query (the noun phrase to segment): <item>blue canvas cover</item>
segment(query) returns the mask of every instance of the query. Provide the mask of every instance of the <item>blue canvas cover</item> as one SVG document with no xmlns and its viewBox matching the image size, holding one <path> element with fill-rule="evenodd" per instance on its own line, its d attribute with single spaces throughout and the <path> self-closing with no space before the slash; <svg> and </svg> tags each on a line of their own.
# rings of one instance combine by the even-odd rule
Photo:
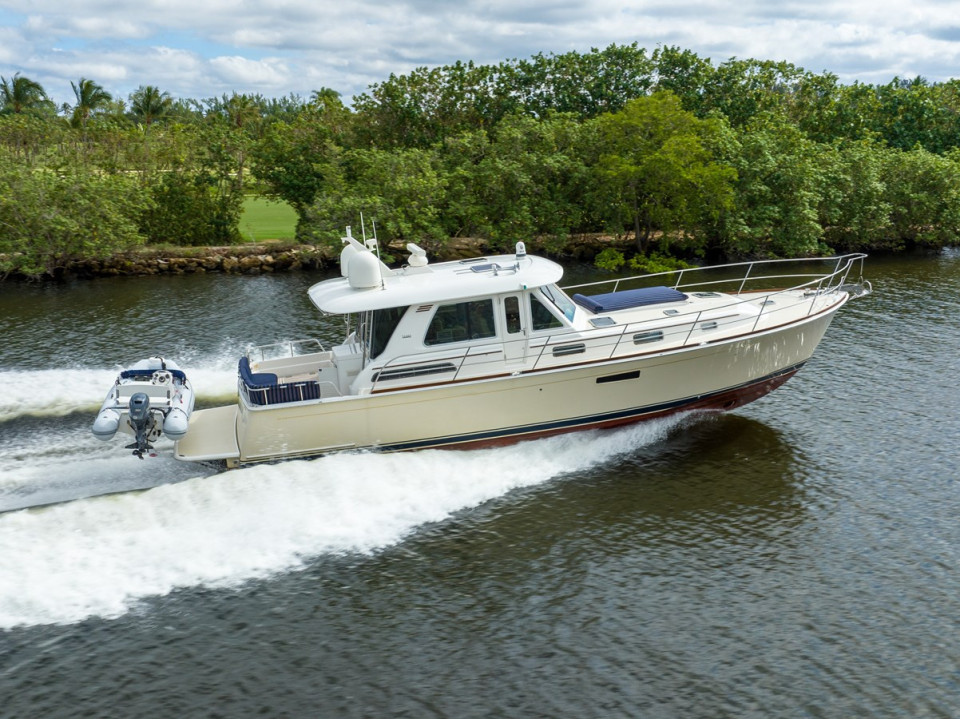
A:
<svg viewBox="0 0 960 719">
<path fill-rule="evenodd" d="M 580 294 L 575 294 L 572 298 L 575 303 L 596 314 L 656 304 L 682 301 L 687 299 L 687 295 L 675 289 L 664 286 L 644 288 L 587 296 Z"/>
</svg>

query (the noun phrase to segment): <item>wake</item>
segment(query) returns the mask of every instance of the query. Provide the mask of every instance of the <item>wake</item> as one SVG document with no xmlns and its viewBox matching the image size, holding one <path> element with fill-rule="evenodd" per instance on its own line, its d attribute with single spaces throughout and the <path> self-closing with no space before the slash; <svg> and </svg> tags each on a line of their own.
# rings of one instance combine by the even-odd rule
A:
<svg viewBox="0 0 960 719">
<path fill-rule="evenodd" d="M 92 421 L 121 368 L 117 366 L 111 369 L 76 368 L 33 370 L 13 370 L 0 373 L 4 384 L 4 391 L 0 399 L 0 423 L 9 422 L 21 417 L 62 417 L 78 412 L 90 412 Z M 236 397 L 236 371 L 235 360 L 226 365 L 220 361 L 193 368 L 187 367 L 188 376 L 199 399 L 220 400 Z"/>
<path fill-rule="evenodd" d="M 501 448 L 469 451 L 429 450 L 397 454 L 343 453 L 312 460 L 251 467 L 211 476 L 194 476 L 141 492 L 112 495 L 0 514 L 0 628 L 42 624 L 73 623 L 92 616 L 110 618 L 124 615 L 143 598 L 161 596 L 183 587 L 231 588 L 251 580 L 294 570 L 323 554 L 369 553 L 400 542 L 422 524 L 439 521 L 519 488 L 535 486 L 569 473 L 581 472 L 659 441 L 684 420 L 682 416 L 648 422 L 625 429 L 571 434 Z M 196 466 L 173 463 L 197 475 Z M 104 459 L 89 458 L 93 470 Z"/>
</svg>

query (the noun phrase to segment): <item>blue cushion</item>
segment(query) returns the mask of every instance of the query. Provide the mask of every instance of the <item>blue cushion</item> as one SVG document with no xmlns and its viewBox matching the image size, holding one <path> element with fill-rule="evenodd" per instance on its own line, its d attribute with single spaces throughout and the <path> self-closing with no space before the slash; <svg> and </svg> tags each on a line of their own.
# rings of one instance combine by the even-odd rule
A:
<svg viewBox="0 0 960 719">
<path fill-rule="evenodd" d="M 265 388 L 277 385 L 278 381 L 278 375 L 270 373 L 252 373 L 247 356 L 243 356 L 240 361 L 239 366 L 239 370 L 241 377 L 247 386 L 252 389 Z"/>
<path fill-rule="evenodd" d="M 656 304 L 682 301 L 687 299 L 687 295 L 675 289 L 664 286 L 657 286 L 589 296 L 575 294 L 572 298 L 574 302 L 595 314 Z"/>
</svg>

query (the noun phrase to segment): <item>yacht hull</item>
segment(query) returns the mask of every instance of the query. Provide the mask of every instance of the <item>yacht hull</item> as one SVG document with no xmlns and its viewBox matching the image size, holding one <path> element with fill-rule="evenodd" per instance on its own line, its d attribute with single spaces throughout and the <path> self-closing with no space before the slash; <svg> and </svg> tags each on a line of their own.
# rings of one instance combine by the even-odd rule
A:
<svg viewBox="0 0 960 719">
<path fill-rule="evenodd" d="M 620 426 L 685 411 L 726 411 L 762 397 L 788 380 L 811 357 L 835 314 L 848 298 L 843 298 L 818 313 L 784 325 L 757 332 L 669 350 L 546 369 L 499 373 L 490 377 L 260 408 L 243 401 L 228 421 L 235 422 L 236 445 L 212 454 L 203 421 L 204 410 L 195 412 L 188 435 L 177 444 L 176 457 L 189 461 L 223 460 L 228 466 L 318 455 L 350 449 L 404 450 L 430 448 L 467 448 L 499 445 L 567 432 Z M 220 445 L 229 428 L 217 427 Z"/>
</svg>

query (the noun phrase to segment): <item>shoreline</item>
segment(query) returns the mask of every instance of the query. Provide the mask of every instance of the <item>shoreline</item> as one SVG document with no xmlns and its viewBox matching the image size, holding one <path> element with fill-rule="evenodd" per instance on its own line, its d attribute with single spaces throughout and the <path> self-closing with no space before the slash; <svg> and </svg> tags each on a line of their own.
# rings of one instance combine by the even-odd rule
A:
<svg viewBox="0 0 960 719">
<path fill-rule="evenodd" d="M 6 280 L 37 282 L 108 277 L 130 277 L 166 274 L 194 274 L 215 273 L 256 275 L 268 273 L 327 268 L 339 265 L 339 253 L 330 247 L 274 241 L 237 245 L 202 247 L 145 247 L 120 253 L 104 259 L 71 260 L 51 274 L 35 278 L 11 273 Z M 560 252 L 550 251 L 544 241 L 537 239 L 526 241 L 528 251 L 569 260 L 591 260 L 603 249 L 611 246 L 623 249 L 633 247 L 633 240 L 625 238 L 615 238 L 605 235 L 578 235 L 568 238 Z M 491 248 L 485 239 L 473 238 L 453 238 L 437 252 L 428 252 L 429 259 L 436 262 L 468 258 L 505 251 Z M 384 246 L 383 251 L 396 257 L 406 256 L 405 242 Z"/>
</svg>

